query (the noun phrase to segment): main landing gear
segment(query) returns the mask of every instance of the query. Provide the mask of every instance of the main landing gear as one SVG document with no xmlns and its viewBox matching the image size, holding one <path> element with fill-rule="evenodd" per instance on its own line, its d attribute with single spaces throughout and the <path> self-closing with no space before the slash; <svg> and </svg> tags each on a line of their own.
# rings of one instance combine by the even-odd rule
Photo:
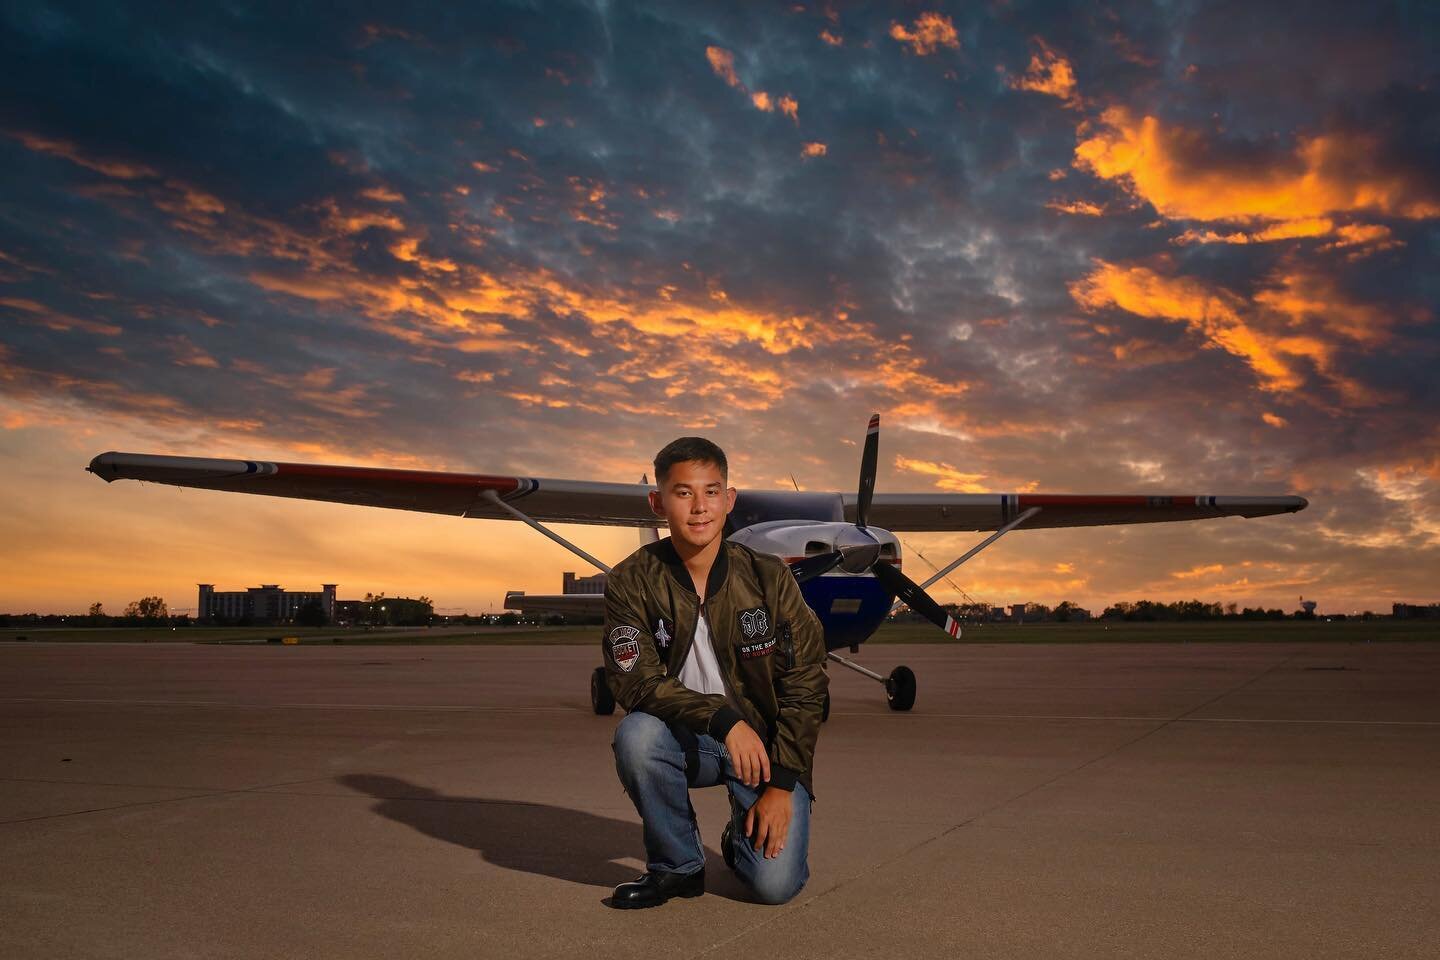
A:
<svg viewBox="0 0 1440 960">
<path fill-rule="evenodd" d="M 606 668 L 602 666 L 594 669 L 591 676 L 591 702 L 594 713 L 598 715 L 610 715 L 614 713 L 616 704 L 613 694 L 608 685 L 606 677 Z"/>
<path fill-rule="evenodd" d="M 911 669 L 905 666 L 898 666 L 886 677 L 872 671 L 856 662 L 829 651 L 828 658 L 867 677 L 883 684 L 885 688 L 889 707 L 896 711 L 909 711 L 915 703 L 917 687 L 915 675 Z M 829 707 L 829 697 L 827 693 L 825 715 L 828 719 Z"/>
</svg>

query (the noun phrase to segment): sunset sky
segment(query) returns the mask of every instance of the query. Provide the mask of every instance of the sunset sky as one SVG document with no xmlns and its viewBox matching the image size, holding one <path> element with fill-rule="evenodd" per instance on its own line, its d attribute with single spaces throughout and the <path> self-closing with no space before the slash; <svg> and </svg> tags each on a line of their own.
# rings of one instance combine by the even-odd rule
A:
<svg viewBox="0 0 1440 960">
<path fill-rule="evenodd" d="M 431 596 L 440 612 L 498 608 L 505 589 L 558 593 L 562 570 L 592 571 L 524 526 L 119 482 L 106 485 L 82 469 L 107 450 L 637 481 L 664 442 L 698 432 L 726 448 L 735 486 L 854 491 L 867 417 L 882 414 L 879 491 L 1303 494 L 1309 510 L 1270 519 L 1015 533 L 955 574 L 965 591 L 990 603 L 1191 599 L 1293 608 L 1302 594 L 1330 613 L 1440 599 L 1440 6 L 1432 4 L 1075 3 L 689 4 L 667 2 L 570 4 L 188 5 L 142 14 L 115 4 L 6 4 L 0 17 L 0 468 L 0 612 L 76 612 L 159 593 L 176 609 L 194 608 L 196 581 L 234 590 L 261 583 Z M 560 528 L 612 564 L 639 545 L 632 529 Z M 974 534 L 902 534 L 903 543 L 942 564 L 981 538 Z"/>
</svg>

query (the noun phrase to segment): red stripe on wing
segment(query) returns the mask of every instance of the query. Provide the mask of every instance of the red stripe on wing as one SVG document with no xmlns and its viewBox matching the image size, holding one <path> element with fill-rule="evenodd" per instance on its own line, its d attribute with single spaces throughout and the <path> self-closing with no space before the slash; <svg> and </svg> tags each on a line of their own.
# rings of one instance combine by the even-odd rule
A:
<svg viewBox="0 0 1440 960">
<path fill-rule="evenodd" d="M 276 476 L 400 482 L 425 484 L 437 487 L 479 487 L 493 489 L 500 493 L 514 492 L 520 485 L 519 480 L 513 477 L 377 468 L 307 464 L 276 463 Z"/>
</svg>

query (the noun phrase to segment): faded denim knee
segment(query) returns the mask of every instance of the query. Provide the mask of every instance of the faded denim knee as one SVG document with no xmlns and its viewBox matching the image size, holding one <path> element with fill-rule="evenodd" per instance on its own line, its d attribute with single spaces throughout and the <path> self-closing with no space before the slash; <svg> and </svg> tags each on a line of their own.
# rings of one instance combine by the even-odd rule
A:
<svg viewBox="0 0 1440 960">
<path fill-rule="evenodd" d="M 649 765 L 663 751 L 665 739 L 673 737 L 665 723 L 652 715 L 638 711 L 629 713 L 617 726 L 611 743 L 616 759 L 617 771 L 623 783 L 629 783 Z"/>
</svg>

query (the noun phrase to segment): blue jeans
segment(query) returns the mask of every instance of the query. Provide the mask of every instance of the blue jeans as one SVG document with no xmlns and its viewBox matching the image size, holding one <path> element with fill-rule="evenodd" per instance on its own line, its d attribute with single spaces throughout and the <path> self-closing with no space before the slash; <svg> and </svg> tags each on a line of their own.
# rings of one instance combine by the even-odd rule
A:
<svg viewBox="0 0 1440 960">
<path fill-rule="evenodd" d="M 691 874 L 704 867 L 705 855 L 688 789 L 726 784 L 730 799 L 735 872 L 761 903 L 782 904 L 794 897 L 808 880 L 808 842 L 811 799 L 804 785 L 797 783 L 791 795 L 792 815 L 783 852 L 767 860 L 744 833 L 744 817 L 760 793 L 739 779 L 723 745 L 710 736 L 673 728 L 652 715 L 638 711 L 629 713 L 617 726 L 612 743 L 619 777 L 642 820 L 648 871 Z M 691 754 L 690 772 L 687 777 L 687 752 Z"/>
</svg>

